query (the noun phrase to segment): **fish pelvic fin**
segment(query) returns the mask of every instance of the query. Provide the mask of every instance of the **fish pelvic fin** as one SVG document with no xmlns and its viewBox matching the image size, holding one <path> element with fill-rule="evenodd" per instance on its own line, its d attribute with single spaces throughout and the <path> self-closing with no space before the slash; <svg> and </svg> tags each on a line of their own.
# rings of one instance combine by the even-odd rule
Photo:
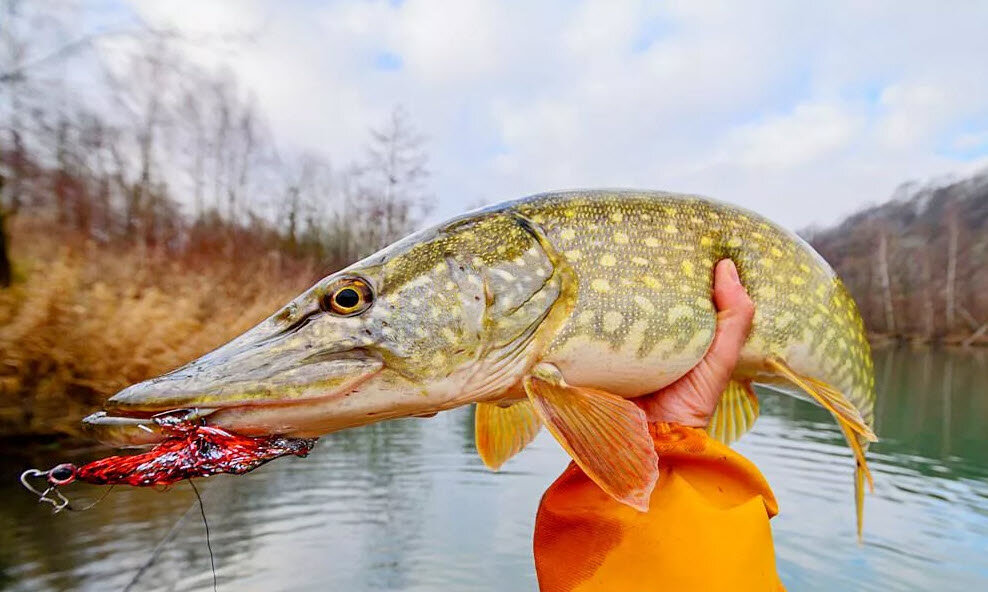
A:
<svg viewBox="0 0 988 592">
<path fill-rule="evenodd" d="M 549 431 L 582 470 L 605 492 L 616 500 L 640 511 L 647 511 L 651 495 L 659 475 L 657 455 L 644 412 L 631 401 L 605 391 L 567 385 L 557 367 L 541 362 L 523 381 L 526 392 L 536 412 Z"/>
<path fill-rule="evenodd" d="M 503 406 L 496 403 L 477 403 L 475 413 L 475 442 L 480 458 L 489 469 L 496 471 L 508 460 L 523 449 L 535 438 L 541 427 L 541 421 L 530 400 L 522 400 Z"/>
<path fill-rule="evenodd" d="M 859 542 L 862 538 L 863 526 L 864 484 L 866 481 L 870 492 L 874 493 L 874 482 L 865 455 L 865 450 L 869 442 L 877 441 L 877 437 L 861 416 L 856 407 L 837 390 L 822 381 L 800 375 L 793 370 L 779 357 L 770 357 L 767 361 L 767 365 L 780 375 L 792 382 L 818 402 L 835 417 L 855 458 L 856 463 L 855 474 L 855 491 L 856 523 Z"/>
<path fill-rule="evenodd" d="M 720 400 L 711 417 L 706 432 L 713 438 L 728 446 L 738 439 L 752 428 L 759 414 L 759 401 L 751 386 L 750 381 L 743 381 L 731 380 L 722 394 Z"/>
</svg>

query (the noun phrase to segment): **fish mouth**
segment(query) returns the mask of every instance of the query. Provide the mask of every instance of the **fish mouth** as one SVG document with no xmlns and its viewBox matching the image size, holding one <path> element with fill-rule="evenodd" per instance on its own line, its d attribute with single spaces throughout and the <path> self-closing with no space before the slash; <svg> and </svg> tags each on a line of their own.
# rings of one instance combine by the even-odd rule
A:
<svg viewBox="0 0 988 592">
<path fill-rule="evenodd" d="M 290 434 L 295 427 L 279 421 L 280 409 L 297 417 L 300 409 L 322 406 L 333 399 L 343 397 L 384 368 L 381 356 L 363 349 L 313 353 L 253 347 L 237 347 L 232 343 L 169 373 L 133 385 L 117 393 L 106 402 L 104 409 L 83 419 L 83 424 L 87 432 L 101 442 L 118 447 L 141 446 L 157 443 L 169 437 L 169 423 L 176 421 L 223 425 L 214 421 L 233 412 L 239 418 L 238 431 L 256 436 Z M 257 416 L 256 423 L 245 419 Z"/>
</svg>

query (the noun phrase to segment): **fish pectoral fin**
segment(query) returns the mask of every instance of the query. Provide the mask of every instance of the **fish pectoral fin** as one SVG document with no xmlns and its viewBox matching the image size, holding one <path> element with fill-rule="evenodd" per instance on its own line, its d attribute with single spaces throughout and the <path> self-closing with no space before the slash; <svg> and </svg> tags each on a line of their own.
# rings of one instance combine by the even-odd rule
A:
<svg viewBox="0 0 988 592">
<path fill-rule="evenodd" d="M 524 386 L 534 409 L 550 432 L 576 463 L 601 489 L 615 499 L 640 511 L 647 511 L 651 495 L 658 478 L 658 459 L 643 411 L 631 401 L 610 393 L 594 389 L 567 385 L 555 366 L 543 363 L 536 366 L 533 373 L 525 377 Z"/>
<path fill-rule="evenodd" d="M 707 429 L 708 434 L 713 438 L 729 445 L 738 439 L 752 428 L 759 414 L 759 402 L 749 381 L 742 382 L 731 379 L 722 394 L 721 398 L 710 419 Z"/>
<path fill-rule="evenodd" d="M 479 455 L 486 466 L 496 472 L 505 462 L 523 449 L 534 439 L 541 427 L 541 422 L 530 400 L 523 400 L 504 406 L 493 403 L 477 403 L 475 413 L 475 442 Z"/>
</svg>

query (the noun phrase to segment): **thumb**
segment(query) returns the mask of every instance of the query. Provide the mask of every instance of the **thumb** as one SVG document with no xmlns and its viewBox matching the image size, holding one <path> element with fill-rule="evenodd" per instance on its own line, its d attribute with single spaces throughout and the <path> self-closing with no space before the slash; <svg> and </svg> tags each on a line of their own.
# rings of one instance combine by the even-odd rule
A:
<svg viewBox="0 0 988 592">
<path fill-rule="evenodd" d="M 754 304 L 741 283 L 736 266 L 729 258 L 717 262 L 714 273 L 713 301 L 717 311 L 717 321 L 714 337 L 706 355 L 692 372 L 693 376 L 692 385 L 703 399 L 708 400 L 711 414 L 718 403 L 720 395 L 726 387 L 737 363 L 744 343 L 749 333 L 754 315 Z"/>
<path fill-rule="evenodd" d="M 750 330 L 754 314 L 754 304 L 741 284 L 735 264 L 728 258 L 717 263 L 714 273 L 713 299 L 717 312 L 717 322 L 713 340 L 703 359 L 681 379 L 657 393 L 644 397 L 639 402 L 650 421 L 669 421 L 696 427 L 705 427 L 714 411 L 739 359 L 742 346 Z"/>
</svg>

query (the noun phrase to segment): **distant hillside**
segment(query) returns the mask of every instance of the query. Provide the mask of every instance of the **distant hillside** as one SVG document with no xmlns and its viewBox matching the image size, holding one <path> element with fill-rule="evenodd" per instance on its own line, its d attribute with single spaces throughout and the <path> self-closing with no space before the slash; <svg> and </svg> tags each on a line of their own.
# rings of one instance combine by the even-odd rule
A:
<svg viewBox="0 0 988 592">
<path fill-rule="evenodd" d="M 807 230 L 801 233 L 834 267 L 858 302 L 868 328 L 873 335 L 905 340 L 963 343 L 988 343 L 988 170 L 968 179 L 924 185 L 908 184 L 901 186 L 887 203 L 858 212 L 832 228 Z"/>
</svg>

